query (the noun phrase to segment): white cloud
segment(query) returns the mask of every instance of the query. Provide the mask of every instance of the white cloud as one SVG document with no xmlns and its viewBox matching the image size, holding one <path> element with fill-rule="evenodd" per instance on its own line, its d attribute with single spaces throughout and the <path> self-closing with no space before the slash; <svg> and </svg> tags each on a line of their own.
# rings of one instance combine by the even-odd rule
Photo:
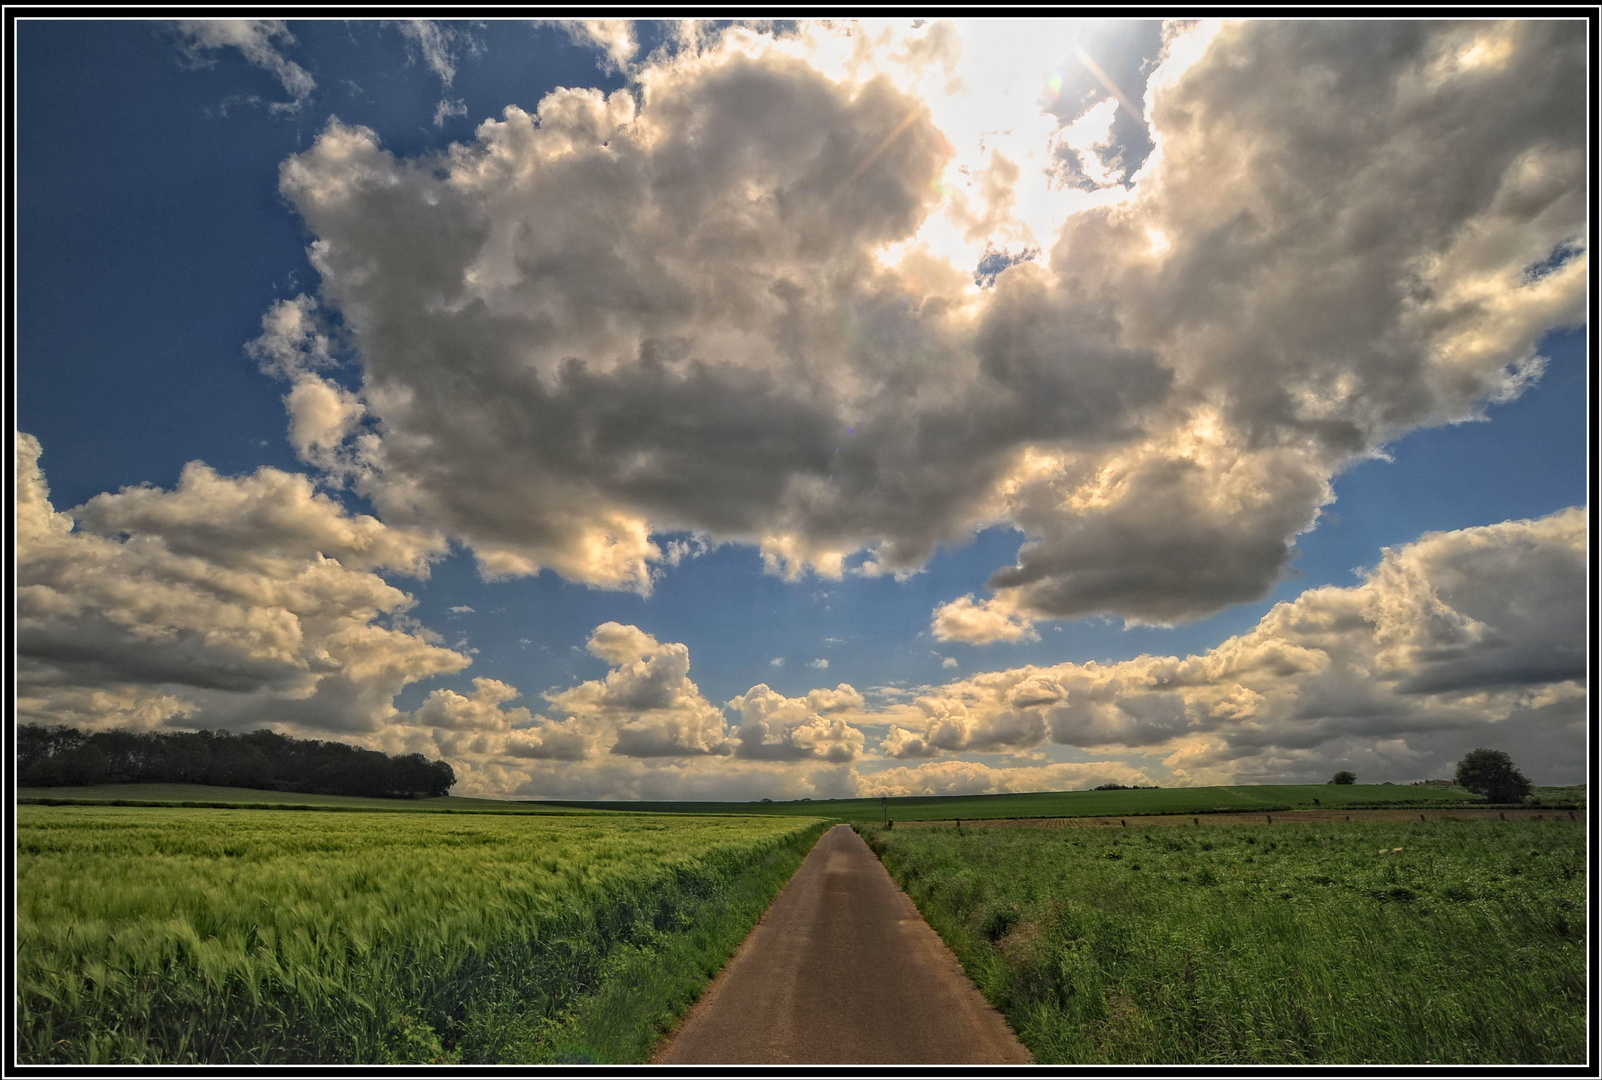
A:
<svg viewBox="0 0 1602 1080">
<path fill-rule="evenodd" d="M 1268 612 L 1254 629 L 1195 656 L 1144 656 L 1114 664 L 1074 663 L 984 672 L 934 688 L 874 687 L 867 695 L 844 683 L 790 698 L 761 683 L 725 703 L 737 727 L 690 682 L 688 650 L 630 625 L 604 623 L 590 636 L 589 651 L 612 666 L 606 677 L 548 694 L 549 716 L 514 705 L 518 691 L 493 679 L 475 679 L 473 694 L 436 690 L 412 717 L 372 735 L 387 747 L 445 754 L 464 778 L 463 792 L 581 798 L 794 798 L 1080 789 L 1107 782 L 1173 785 L 1319 781 L 1341 767 L 1374 779 L 1406 780 L 1449 775 L 1453 762 L 1474 745 L 1506 746 L 1527 773 L 1549 783 L 1582 780 L 1586 732 L 1586 511 L 1578 507 L 1543 518 L 1433 534 L 1388 552 L 1358 586 L 1314 588 Z M 1095 761 L 1051 763 L 1044 754 L 1053 745 L 1073 748 Z M 60 531 L 45 514 L 24 514 L 31 535 Z M 885 731 L 875 747 L 864 729 Z"/>
<path fill-rule="evenodd" d="M 459 52 L 463 47 L 476 53 L 480 45 L 462 26 L 431 20 L 412 19 L 397 21 L 396 26 L 440 82 L 442 88 L 449 90 L 456 74 Z M 440 128 L 448 118 L 467 116 L 466 100 L 455 100 L 445 97 L 437 103 L 433 116 L 433 125 Z"/>
<path fill-rule="evenodd" d="M 298 111 L 306 102 L 315 88 L 315 80 L 304 69 L 281 54 L 275 44 L 290 45 L 296 40 L 281 20 L 263 19 L 184 19 L 176 23 L 180 47 L 191 62 L 202 64 L 211 63 L 206 51 L 229 47 L 237 48 L 248 62 L 273 74 L 291 97 L 292 101 L 271 104 L 272 111 Z"/>
<path fill-rule="evenodd" d="M 862 775 L 858 791 L 863 796 L 967 795 L 972 794 L 1074 790 L 1087 789 L 1103 783 L 1121 783 L 1127 785 L 1147 785 L 1152 781 L 1140 770 L 1119 762 L 1066 763 L 1032 766 L 996 766 L 966 761 L 942 761 L 907 767 L 896 767 Z"/>
<path fill-rule="evenodd" d="M 722 712 L 703 697 L 689 677 L 689 650 L 682 643 L 663 643 L 636 627 L 609 621 L 596 628 L 588 643 L 589 652 L 615 666 L 603 679 L 588 681 L 564 691 L 545 695 L 554 708 L 586 727 L 606 733 L 611 754 L 638 757 L 667 757 L 702 754 L 725 755 L 733 752 Z"/>
<path fill-rule="evenodd" d="M 996 597 L 976 602 L 971 593 L 935 609 L 931 633 L 940 641 L 959 641 L 975 644 L 1039 640 L 1029 617 L 1013 609 L 1008 600 Z"/>
<path fill-rule="evenodd" d="M 186 466 L 175 490 L 135 487 L 97 496 L 69 514 L 50 505 L 36 439 L 18 432 L 17 656 L 19 718 L 91 727 L 172 724 L 240 729 L 261 726 L 313 732 L 372 732 L 400 720 L 392 699 L 408 683 L 466 667 L 469 658 L 444 648 L 405 615 L 413 601 L 378 575 L 381 570 L 422 576 L 443 547 L 438 538 L 348 513 L 301 477 L 265 467 L 245 477 L 224 478 L 197 461 Z"/>
<path fill-rule="evenodd" d="M 820 759 L 833 762 L 850 762 L 861 756 L 866 739 L 860 730 L 834 714 L 863 708 L 864 700 L 853 688 L 843 682 L 834 690 L 813 690 L 804 698 L 787 698 L 761 683 L 726 704 L 742 716 L 737 753 L 740 757 L 773 760 Z"/>
<path fill-rule="evenodd" d="M 958 661 L 953 657 L 946 657 L 942 659 L 942 668 L 947 669 L 954 669 L 958 667 Z"/>
<path fill-rule="evenodd" d="M 776 657 L 769 661 L 770 666 L 778 667 L 782 667 L 785 661 L 783 657 Z"/>
<path fill-rule="evenodd" d="M 806 666 L 823 671 L 829 667 L 829 662 L 827 658 L 817 658 L 808 662 Z"/>
<path fill-rule="evenodd" d="M 468 110 L 465 100 L 442 99 L 436 106 L 433 118 L 433 125 L 441 128 L 447 119 L 467 116 Z"/>
<path fill-rule="evenodd" d="M 1336 762 L 1364 762 L 1363 772 L 1422 778 L 1449 774 L 1451 763 L 1474 745 L 1495 744 L 1521 749 L 1533 773 L 1576 781 L 1584 741 L 1587 512 L 1574 508 L 1544 518 L 1431 534 L 1386 554 L 1358 587 L 1318 587 L 1276 607 L 1253 629 L 1195 657 L 1146 656 L 1113 664 L 1073 663 L 986 673 L 930 690 L 914 700 L 923 722 L 899 716 L 879 748 L 889 757 L 918 758 L 958 752 L 1017 750 L 1052 742 L 1097 751 L 1141 755 L 1165 782 L 1196 783 L 1316 780 Z"/>
<path fill-rule="evenodd" d="M 566 31 L 575 43 L 597 49 L 603 54 L 599 65 L 604 71 L 615 72 L 627 71 L 638 48 L 633 22 L 626 19 L 589 19 L 585 20 L 560 20 L 555 23 Z"/>
<path fill-rule="evenodd" d="M 247 344 L 246 354 L 257 361 L 264 373 L 289 381 L 337 365 L 333 336 L 323 322 L 315 300 L 303 294 L 288 300 L 280 300 L 271 305 L 261 321 L 262 334 Z"/>
<path fill-rule="evenodd" d="M 417 48 L 425 63 L 436 75 L 443 86 L 448 87 L 453 83 L 456 67 L 455 49 L 459 38 L 459 32 L 450 25 L 431 20 L 413 19 L 400 21 L 396 24 L 403 36 Z"/>
<path fill-rule="evenodd" d="M 322 299 L 360 343 L 362 422 L 351 403 L 297 422 L 308 455 L 333 462 L 391 523 L 440 529 L 473 549 L 487 577 L 555 571 L 591 585 L 642 592 L 684 553 L 656 539 L 676 532 L 757 546 L 773 574 L 840 578 L 846 571 L 904 574 L 983 527 L 1008 522 L 1030 538 L 983 595 L 941 605 L 933 622 L 939 640 L 1024 641 L 1038 620 L 1111 612 L 1134 622 L 1171 624 L 1265 595 L 1333 492 L 1331 478 L 1411 428 L 1466 419 L 1534 378 L 1541 334 L 1583 317 L 1586 271 L 1583 23 L 1247 22 L 1176 31 L 1144 94 L 1154 151 L 1130 181 L 1098 193 L 1051 185 L 1056 150 L 1098 156 L 1116 110 L 1110 97 L 1066 128 L 1036 107 L 1033 67 L 1073 48 L 1054 23 L 901 23 L 807 24 L 783 38 L 738 25 L 636 62 L 631 93 L 565 89 L 478 127 L 477 138 L 432 158 L 398 159 L 369 130 L 334 123 L 282 168 L 282 188 L 311 229 Z M 980 254 L 1040 250 L 976 288 Z M 608 43 L 620 65 L 635 54 L 621 26 L 574 31 Z M 1548 274 L 1527 273 L 1558 249 L 1573 254 Z"/>
</svg>

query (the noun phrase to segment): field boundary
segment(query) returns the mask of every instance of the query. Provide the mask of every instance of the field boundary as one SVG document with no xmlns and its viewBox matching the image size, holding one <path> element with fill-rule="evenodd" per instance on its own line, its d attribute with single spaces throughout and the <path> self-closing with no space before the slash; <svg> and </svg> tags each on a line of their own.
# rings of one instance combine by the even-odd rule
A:
<svg viewBox="0 0 1602 1080">
<path fill-rule="evenodd" d="M 901 828 L 951 827 L 959 821 L 962 828 L 1132 828 L 1186 826 L 1307 824 L 1342 824 L 1346 822 L 1397 822 L 1447 820 L 1483 821 L 1494 820 L 1571 820 L 1580 824 L 1586 819 L 1583 807 L 1511 807 L 1489 806 L 1475 808 L 1409 807 L 1261 810 L 1224 810 L 1194 814 L 1068 816 L 1027 818 L 911 820 L 892 823 Z"/>
</svg>

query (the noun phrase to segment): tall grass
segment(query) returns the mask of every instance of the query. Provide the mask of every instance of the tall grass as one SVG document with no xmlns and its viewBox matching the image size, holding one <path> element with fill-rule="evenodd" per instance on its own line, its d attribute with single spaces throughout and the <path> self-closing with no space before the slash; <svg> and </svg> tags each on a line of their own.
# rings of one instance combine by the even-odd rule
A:
<svg viewBox="0 0 1602 1080">
<path fill-rule="evenodd" d="M 817 821 L 718 818 L 522 817 L 27 806 L 18 810 L 18 1023 L 21 1060 L 32 1063 L 534 1061 L 630 1054 L 642 1061 L 653 1039 L 725 958 L 822 830 Z M 667 955 L 680 980 L 654 997 L 619 1004 L 608 977 L 640 972 Z"/>
<path fill-rule="evenodd" d="M 1581 827 L 1565 821 L 1441 821 L 1409 824 L 1287 825 L 1268 830 L 1047 830 L 863 829 L 871 845 L 1041 1063 L 1201 1064 L 1206 1063 L 1580 1063 L 1586 1052 L 1585 838 Z"/>
</svg>

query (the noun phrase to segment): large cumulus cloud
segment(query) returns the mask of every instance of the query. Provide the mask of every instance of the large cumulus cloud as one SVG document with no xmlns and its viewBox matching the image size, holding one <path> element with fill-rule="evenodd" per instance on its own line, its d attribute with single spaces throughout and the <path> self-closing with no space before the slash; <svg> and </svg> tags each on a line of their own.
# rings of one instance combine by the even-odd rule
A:
<svg viewBox="0 0 1602 1080">
<path fill-rule="evenodd" d="M 1461 420 L 1538 376 L 1540 334 L 1581 317 L 1586 273 L 1583 23 L 1251 22 L 1175 30 L 1142 104 L 1153 152 L 1126 185 L 1123 166 L 1088 168 L 1131 99 L 1118 91 L 1073 117 L 1036 109 L 1011 69 L 985 67 L 997 28 L 803 25 L 794 36 L 689 34 L 631 68 L 630 91 L 561 90 L 482 125 L 473 141 L 412 160 L 390 154 L 371 131 L 333 121 L 310 148 L 283 163 L 282 188 L 309 227 L 322 307 L 343 326 L 361 378 L 359 395 L 337 387 L 310 362 L 287 366 L 295 445 L 308 462 L 355 483 L 389 523 L 441 530 L 469 544 L 489 577 L 552 569 L 579 582 L 644 592 L 668 563 L 660 536 L 680 530 L 756 545 L 777 574 L 908 571 L 986 523 L 1012 522 L 1030 538 L 982 597 L 962 597 L 935 613 L 936 636 L 952 641 L 1019 640 L 1037 618 L 1109 613 L 1155 624 L 1193 618 L 1266 593 L 1331 494 L 1334 474 L 1412 427 Z M 255 346 L 259 356 L 318 356 L 311 299 L 296 298 Z M 1071 43 L 1020 42 L 1014 58 L 1070 51 Z"/>
<path fill-rule="evenodd" d="M 548 696 L 553 708 L 606 737 L 612 754 L 643 758 L 730 754 L 732 749 L 722 711 L 706 700 L 689 676 L 689 650 L 683 643 L 663 643 L 636 627 L 610 622 L 598 626 L 589 640 L 589 652 L 615 666 L 603 677 Z"/>
<path fill-rule="evenodd" d="M 1452 762 L 1473 745 L 1506 746 L 1537 775 L 1582 780 L 1587 676 L 1586 623 L 1587 520 L 1584 508 L 1572 508 L 1544 518 L 1432 534 L 1386 553 L 1359 586 L 1315 588 L 1273 608 L 1254 629 L 1195 657 L 1144 656 L 1115 664 L 1073 663 L 987 673 L 930 690 L 915 700 L 919 719 L 896 718 L 880 748 L 889 757 L 912 759 L 976 752 L 1021 752 L 1047 743 L 1134 756 L 1166 783 L 1255 782 L 1319 779 L 1343 762 L 1371 775 L 1417 778 L 1449 775 Z"/>
<path fill-rule="evenodd" d="M 186 466 L 175 490 L 137 486 L 97 496 L 72 513 L 54 510 L 39 462 L 41 447 L 31 435 L 16 435 L 18 716 L 25 720 L 93 726 L 149 726 L 173 721 L 239 729 L 270 725 L 315 732 L 371 732 L 399 719 L 392 700 L 407 683 L 466 667 L 469 658 L 440 646 L 406 616 L 412 599 L 381 577 L 379 571 L 421 575 L 441 549 L 440 538 L 348 512 L 300 476 L 265 467 L 245 477 L 224 477 L 198 462 Z"/>
</svg>

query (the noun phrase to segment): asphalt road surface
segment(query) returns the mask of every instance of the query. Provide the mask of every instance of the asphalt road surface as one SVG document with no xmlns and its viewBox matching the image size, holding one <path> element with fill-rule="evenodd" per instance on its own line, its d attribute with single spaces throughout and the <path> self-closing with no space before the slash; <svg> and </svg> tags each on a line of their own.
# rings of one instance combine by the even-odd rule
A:
<svg viewBox="0 0 1602 1080">
<path fill-rule="evenodd" d="M 974 988 L 957 961 L 861 839 L 844 824 L 826 832 L 730 962 L 653 1060 L 662 1064 L 940 1064 L 1025 1063 L 1031 1060 L 1002 1017 Z"/>
</svg>

